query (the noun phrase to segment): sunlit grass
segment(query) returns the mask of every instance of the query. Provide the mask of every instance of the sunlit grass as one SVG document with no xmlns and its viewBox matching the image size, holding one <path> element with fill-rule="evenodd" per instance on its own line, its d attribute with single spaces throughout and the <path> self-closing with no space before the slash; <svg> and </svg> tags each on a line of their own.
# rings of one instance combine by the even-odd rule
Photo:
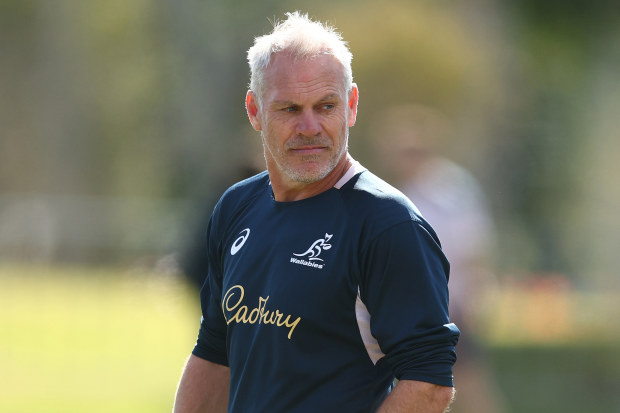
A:
<svg viewBox="0 0 620 413">
<path fill-rule="evenodd" d="M 53 267 L 0 264 L 0 413 L 170 413 L 177 383 L 184 363 L 195 341 L 200 316 L 197 291 L 190 288 L 181 278 L 154 271 L 106 268 Z M 616 411 L 619 400 L 617 394 L 620 366 L 617 354 L 620 333 L 614 317 L 618 312 L 619 295 L 613 291 L 583 293 L 570 288 L 554 288 L 516 284 L 507 284 L 485 302 L 481 336 L 490 346 L 494 369 L 512 407 L 509 413 L 560 412 L 567 413 Z M 531 398 L 538 387 L 552 390 Z M 587 390 L 579 391 L 584 382 L 590 384 Z M 592 404 L 599 399 L 597 408 Z"/>
<path fill-rule="evenodd" d="M 58 268 L 12 266 L 0 266 L 0 412 L 22 413 L 121 412 L 167 412 L 171 410 L 176 385 L 185 359 L 191 350 L 197 332 L 199 313 L 197 293 L 189 288 L 182 280 L 169 275 L 119 269 Z"/>
</svg>

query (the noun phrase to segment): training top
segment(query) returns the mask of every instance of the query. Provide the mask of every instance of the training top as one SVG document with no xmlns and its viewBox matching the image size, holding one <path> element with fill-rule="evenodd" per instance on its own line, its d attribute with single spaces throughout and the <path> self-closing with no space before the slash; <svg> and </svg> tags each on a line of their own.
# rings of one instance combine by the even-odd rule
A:
<svg viewBox="0 0 620 413">
<path fill-rule="evenodd" d="M 356 163 L 334 187 L 314 197 L 292 202 L 275 202 L 266 171 L 237 184 L 226 191 L 214 209 L 207 231 L 208 275 L 201 292 L 202 322 L 193 355 L 230 367 L 229 413 L 374 412 L 387 395 L 394 378 L 423 381 L 452 387 L 452 366 L 456 360 L 455 347 L 460 332 L 448 317 L 448 264 L 435 233 L 410 201 L 403 194 Z"/>
</svg>

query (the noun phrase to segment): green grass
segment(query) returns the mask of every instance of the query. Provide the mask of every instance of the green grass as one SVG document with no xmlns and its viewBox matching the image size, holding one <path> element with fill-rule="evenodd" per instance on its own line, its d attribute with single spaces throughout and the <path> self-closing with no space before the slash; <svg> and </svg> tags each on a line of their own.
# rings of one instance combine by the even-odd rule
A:
<svg viewBox="0 0 620 413">
<path fill-rule="evenodd" d="M 620 344 L 605 343 L 601 345 L 530 346 L 494 348 L 491 352 L 491 360 L 501 389 L 510 408 L 509 413 L 620 413 Z"/>
<path fill-rule="evenodd" d="M 175 389 L 185 360 L 191 350 L 197 333 L 199 314 L 197 293 L 180 280 L 159 274 L 124 270 L 0 266 L 0 412 L 15 413 L 171 412 Z"/>
<path fill-rule="evenodd" d="M 179 278 L 159 273 L 124 269 L 0 265 L 0 413 L 149 413 L 170 412 L 176 387 L 182 368 L 195 340 L 200 316 L 197 293 Z M 620 347 L 618 343 L 617 300 L 600 300 L 610 294 L 576 300 L 572 305 L 551 305 L 554 301 L 524 295 L 515 300 L 513 294 L 499 300 L 494 310 L 495 318 L 489 325 L 500 335 L 489 334 L 491 364 L 500 389 L 509 405 L 507 413 L 620 413 Z M 536 317 L 517 311 L 524 308 L 537 308 Z M 541 325 L 542 314 L 551 319 Z"/>
</svg>

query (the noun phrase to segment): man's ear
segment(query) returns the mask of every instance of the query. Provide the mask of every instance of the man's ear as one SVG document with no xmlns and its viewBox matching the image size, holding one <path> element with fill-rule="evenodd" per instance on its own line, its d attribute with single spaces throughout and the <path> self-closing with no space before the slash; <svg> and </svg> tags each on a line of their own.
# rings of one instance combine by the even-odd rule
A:
<svg viewBox="0 0 620 413">
<path fill-rule="evenodd" d="M 357 109 L 359 98 L 359 92 L 356 84 L 353 82 L 351 90 L 348 97 L 348 126 L 351 127 L 356 123 Z"/>
<path fill-rule="evenodd" d="M 260 116 L 259 104 L 258 99 L 256 95 L 253 91 L 249 90 L 246 95 L 246 110 L 250 121 L 253 127 L 257 131 L 262 131 L 262 126 Z"/>
</svg>

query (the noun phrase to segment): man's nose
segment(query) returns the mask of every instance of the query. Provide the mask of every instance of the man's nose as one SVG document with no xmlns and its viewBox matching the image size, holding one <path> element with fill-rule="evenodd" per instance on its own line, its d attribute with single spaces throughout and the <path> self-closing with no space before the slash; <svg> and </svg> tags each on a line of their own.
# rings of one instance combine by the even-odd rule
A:
<svg viewBox="0 0 620 413">
<path fill-rule="evenodd" d="M 309 137 L 317 136 L 321 131 L 321 126 L 317 114 L 310 110 L 302 112 L 299 117 L 296 129 L 297 134 Z"/>
</svg>

